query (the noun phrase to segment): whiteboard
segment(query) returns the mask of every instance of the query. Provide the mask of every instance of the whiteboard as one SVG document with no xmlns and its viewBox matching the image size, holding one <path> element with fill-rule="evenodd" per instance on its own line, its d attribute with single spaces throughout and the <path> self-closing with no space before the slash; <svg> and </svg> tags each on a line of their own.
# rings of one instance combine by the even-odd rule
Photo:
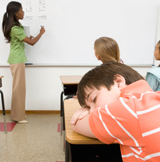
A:
<svg viewBox="0 0 160 162">
<path fill-rule="evenodd" d="M 152 0 L 33 0 L 19 0 L 23 7 L 25 14 L 24 19 L 20 22 L 25 26 L 29 26 L 31 35 L 36 36 L 39 32 L 41 24 L 47 30 L 40 40 L 33 46 L 26 45 L 26 54 L 28 61 L 34 64 L 58 65 L 96 65 L 100 63 L 96 58 L 94 54 L 94 41 L 98 38 L 104 36 L 110 37 L 116 40 L 120 48 L 120 55 L 125 64 L 132 65 L 152 65 L 153 63 L 157 27 L 158 11 L 159 0 L 150 1 Z M 7 62 L 9 51 L 9 44 L 5 43 L 2 31 L 0 29 L 0 65 L 5 65 Z M 2 23 L 2 18 L 9 0 L 0 0 L 0 20 Z"/>
</svg>

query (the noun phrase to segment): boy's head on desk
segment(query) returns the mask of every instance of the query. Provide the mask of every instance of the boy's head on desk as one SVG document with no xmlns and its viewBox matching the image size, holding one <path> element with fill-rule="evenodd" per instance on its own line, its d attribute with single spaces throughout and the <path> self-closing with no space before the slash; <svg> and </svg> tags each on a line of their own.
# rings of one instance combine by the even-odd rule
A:
<svg viewBox="0 0 160 162">
<path fill-rule="evenodd" d="M 92 110 L 89 111 L 91 111 L 98 107 L 101 107 L 114 101 L 118 99 L 120 95 L 122 89 L 126 87 L 126 86 L 143 78 L 139 73 L 127 65 L 115 62 L 108 62 L 106 63 L 96 67 L 85 74 L 81 80 L 78 85 L 78 92 L 77 96 L 79 102 L 82 107 L 88 107 Z"/>
</svg>

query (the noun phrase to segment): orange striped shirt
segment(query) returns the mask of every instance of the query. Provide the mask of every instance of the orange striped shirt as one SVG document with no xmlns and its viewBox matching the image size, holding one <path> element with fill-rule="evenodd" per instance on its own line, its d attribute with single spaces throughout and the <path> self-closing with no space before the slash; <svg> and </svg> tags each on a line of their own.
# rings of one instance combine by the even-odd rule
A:
<svg viewBox="0 0 160 162">
<path fill-rule="evenodd" d="M 119 100 L 107 105 L 102 108 L 98 108 L 90 114 L 89 121 L 90 127 L 93 133 L 98 139 L 107 144 L 115 143 L 119 143 L 120 145 L 123 162 L 160 162 L 160 92 L 153 92 L 145 80 L 140 80 L 129 85 L 122 90 Z"/>
</svg>

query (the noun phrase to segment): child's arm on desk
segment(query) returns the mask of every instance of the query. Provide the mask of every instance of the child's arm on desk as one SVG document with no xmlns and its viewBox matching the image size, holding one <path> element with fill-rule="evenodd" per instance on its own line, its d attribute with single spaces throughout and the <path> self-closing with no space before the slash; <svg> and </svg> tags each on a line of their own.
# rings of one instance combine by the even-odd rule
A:
<svg viewBox="0 0 160 162">
<path fill-rule="evenodd" d="M 70 124 L 74 125 L 74 123 L 75 125 L 77 121 L 83 119 L 86 115 L 90 114 L 90 109 L 88 108 L 81 108 L 77 110 L 72 117 L 71 122 L 70 120 Z"/>
<path fill-rule="evenodd" d="M 72 129 L 76 132 L 82 135 L 93 138 L 96 138 L 92 132 L 89 125 L 89 114 L 82 119 L 77 121 L 76 124 L 72 125 Z"/>
</svg>

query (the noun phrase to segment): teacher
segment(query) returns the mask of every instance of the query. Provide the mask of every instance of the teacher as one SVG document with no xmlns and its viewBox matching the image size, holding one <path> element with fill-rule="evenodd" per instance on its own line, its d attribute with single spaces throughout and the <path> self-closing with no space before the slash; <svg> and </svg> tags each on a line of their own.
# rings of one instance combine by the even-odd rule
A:
<svg viewBox="0 0 160 162">
<path fill-rule="evenodd" d="M 4 35 L 4 36 L 7 41 L 7 43 L 10 43 L 10 51 L 9 56 L 7 61 L 10 65 L 10 67 L 13 79 L 12 86 L 12 91 L 11 112 L 11 119 L 21 124 L 29 123 L 27 122 L 29 121 L 25 120 L 25 105 L 26 93 L 25 72 L 25 62 L 27 62 L 27 58 L 26 57 L 24 47 L 25 49 L 25 42 L 30 45 L 34 45 L 41 37 L 44 34 L 45 30 L 43 26 L 40 30 L 40 33 L 34 38 L 33 36 L 27 37 L 24 31 L 24 29 L 22 25 L 18 20 L 22 20 L 24 16 L 24 12 L 21 3 L 13 1 L 9 2 L 6 8 L 6 12 L 5 12 L 3 17 L 2 28 Z"/>
</svg>

